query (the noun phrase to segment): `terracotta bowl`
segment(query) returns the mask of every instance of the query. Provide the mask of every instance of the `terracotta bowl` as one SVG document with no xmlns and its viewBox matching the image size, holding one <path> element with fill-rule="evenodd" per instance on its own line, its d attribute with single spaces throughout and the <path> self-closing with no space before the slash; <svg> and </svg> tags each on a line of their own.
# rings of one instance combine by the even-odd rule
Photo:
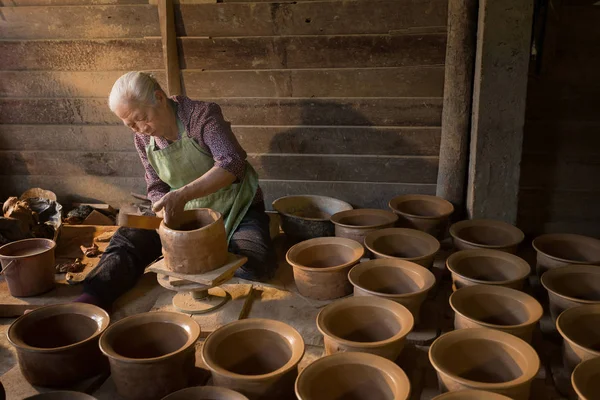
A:
<svg viewBox="0 0 600 400">
<path fill-rule="evenodd" d="M 452 204 L 443 198 L 429 195 L 402 195 L 394 198 L 389 202 L 389 206 L 400 218 L 398 224 L 401 227 L 415 229 L 426 232 L 439 239 L 443 239 L 445 235 L 450 215 L 454 212 L 454 208 Z"/>
<path fill-rule="evenodd" d="M 591 400 L 600 399 L 600 357 L 596 357 L 582 362 L 575 368 L 571 377 L 571 383 L 580 400 Z"/>
<path fill-rule="evenodd" d="M 365 236 L 370 232 L 381 229 L 392 227 L 397 223 L 398 216 L 391 212 L 377 209 L 357 209 L 353 210 L 343 211 L 335 214 L 331 217 L 331 221 L 335 226 L 335 236 L 351 239 L 363 244 Z"/>
<path fill-rule="evenodd" d="M 568 265 L 583 264 L 600 264 L 600 240 L 580 235 L 570 234 L 546 234 L 538 237 L 533 240 L 532 244 L 537 253 L 536 268 L 537 266 L 537 274 L 540 276 L 549 269 Z"/>
<path fill-rule="evenodd" d="M 582 305 L 596 304 L 600 304 L 600 267 L 587 265 L 572 265 L 552 269 L 547 271 L 542 275 L 541 282 L 544 287 L 548 292 L 550 312 L 554 322 L 564 310 Z"/>
<path fill-rule="evenodd" d="M 195 344 L 200 335 L 200 327 L 190 316 L 172 312 L 149 312 L 125 318 L 110 326 L 100 338 L 100 349 L 109 358 L 112 377 L 119 395 L 127 399 L 159 399 L 175 391 L 185 388 L 195 364 Z"/>
<path fill-rule="evenodd" d="M 382 357 L 371 354 L 350 352 L 352 353 L 338 353 L 318 359 L 306 367 L 300 374 L 296 382 L 296 395 L 299 400 L 331 400 L 354 399 L 385 400 L 403 400 L 408 399 L 410 392 L 410 383 L 404 371 L 394 363 Z"/>
<path fill-rule="evenodd" d="M 502 286 L 519 290 L 523 288 L 524 283 L 530 272 L 530 267 L 528 263 L 519 257 L 505 252 L 494 250 L 463 250 L 452 254 L 446 261 L 446 265 L 451 274 L 453 285 L 453 290 L 468 286 L 484 284 L 485 285 Z"/>
<path fill-rule="evenodd" d="M 510 333 L 530 343 L 534 329 L 543 314 L 543 308 L 536 299 L 520 291 L 500 286 L 475 285 L 462 288 L 453 293 L 448 301 L 455 312 L 454 329 L 477 328 L 488 328 Z"/>
<path fill-rule="evenodd" d="M 484 328 L 475 328 L 457 330 L 446 333 L 434 341 L 429 350 L 429 360 L 437 372 L 440 385 L 443 391 L 457 391 L 467 389 L 482 390 L 501 394 L 516 400 L 525 400 L 529 399 L 531 383 L 540 368 L 540 361 L 536 352 L 529 344 L 513 335 L 500 331 Z"/>
<path fill-rule="evenodd" d="M 32 396 L 26 398 L 25 400 L 96 400 L 96 398 L 89 395 L 85 393 L 80 392 L 68 391 L 58 391 L 52 392 L 42 393 Z"/>
<path fill-rule="evenodd" d="M 414 324 L 414 319 L 411 313 L 403 306 L 393 301 L 376 297 L 369 296 L 367 297 L 353 297 L 336 301 L 323 308 L 317 316 L 317 327 L 324 337 L 325 354 L 329 355 L 339 352 L 364 352 L 378 355 L 393 361 L 397 359 L 404 347 L 406 337 L 412 329 Z"/>
<path fill-rule="evenodd" d="M 351 239 L 332 237 L 311 239 L 295 245 L 288 251 L 286 257 L 287 261 L 293 268 L 294 279 L 299 292 L 305 297 L 321 300 L 334 299 L 352 294 L 352 286 L 348 279 L 348 273 L 352 267 L 358 263 L 363 256 L 365 250 L 361 244 Z"/>
<path fill-rule="evenodd" d="M 197 387 L 193 387 L 180 390 L 165 397 L 161 400 L 248 400 L 247 397 L 230 389 L 213 386 L 199 386 Z"/>
<path fill-rule="evenodd" d="M 7 334 L 9 342 L 15 347 L 21 371 L 26 380 L 34 385 L 49 387 L 64 387 L 98 374 L 108 369 L 107 362 L 98 348 L 99 337 L 108 326 L 110 319 L 108 314 L 100 308 L 93 305 L 81 303 L 64 304 L 48 306 L 33 310 L 17 319 L 10 327 Z"/>
<path fill-rule="evenodd" d="M 435 397 L 433 400 L 511 400 L 510 398 L 496 393 L 488 392 L 477 390 L 460 390 L 462 391 L 449 392 Z"/>
<path fill-rule="evenodd" d="M 454 224 L 450 227 L 450 235 L 452 236 L 454 246 L 457 250 L 478 249 L 492 249 L 515 254 L 518 246 L 524 239 L 524 233 L 516 227 L 510 224 L 496 220 L 475 219 L 461 221 Z"/>
<path fill-rule="evenodd" d="M 330 220 L 331 216 L 339 212 L 354 209 L 351 205 L 341 200 L 329 197 L 309 195 L 297 195 L 283 197 L 274 201 L 272 205 L 274 210 L 280 214 L 281 218 L 281 226 L 285 234 L 295 240 L 301 241 L 319 237 L 325 237 L 334 236 L 334 226 Z"/>
<path fill-rule="evenodd" d="M 570 373 L 580 362 L 600 356 L 600 304 L 595 304 L 571 308 L 561 313 L 556 322 L 556 327 L 563 339 L 563 361 L 565 366 Z"/>
<path fill-rule="evenodd" d="M 432 267 L 435 256 L 440 248 L 440 244 L 438 240 L 427 233 L 412 229 L 398 228 L 389 228 L 372 232 L 367 235 L 365 239 L 365 246 L 374 254 L 375 258 L 395 258 L 413 262 L 423 266 L 429 269 Z"/>
<path fill-rule="evenodd" d="M 216 330 L 206 339 L 202 351 L 203 360 L 210 371 L 215 385 L 228 388 L 241 393 L 252 399 L 286 399 L 293 398 L 294 385 L 298 372 L 297 366 L 304 354 L 304 342 L 301 335 L 289 325 L 279 321 L 263 319 L 246 319 L 230 323 Z"/>
<path fill-rule="evenodd" d="M 416 322 L 419 318 L 420 308 L 428 293 L 436 282 L 435 277 L 429 270 L 412 262 L 396 259 L 377 259 L 358 264 L 351 269 L 348 276 L 349 280 L 354 287 L 354 296 L 375 296 L 391 300 L 403 305 L 411 312 Z"/>
</svg>

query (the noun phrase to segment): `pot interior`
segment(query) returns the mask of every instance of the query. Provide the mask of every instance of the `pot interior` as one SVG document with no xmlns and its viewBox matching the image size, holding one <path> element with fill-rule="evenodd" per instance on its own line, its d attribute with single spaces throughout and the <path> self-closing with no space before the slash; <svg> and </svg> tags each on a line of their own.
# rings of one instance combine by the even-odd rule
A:
<svg viewBox="0 0 600 400">
<path fill-rule="evenodd" d="M 379 307 L 357 306 L 353 307 L 346 307 L 331 311 L 327 316 L 323 318 L 323 323 L 326 327 L 328 331 L 339 338 L 350 341 L 364 343 L 384 341 L 393 337 L 401 330 L 402 326 L 397 317 L 393 312 Z"/>
<path fill-rule="evenodd" d="M 425 279 L 416 272 L 390 266 L 377 266 L 369 269 L 360 274 L 357 280 L 356 284 L 360 287 L 367 290 L 383 294 L 398 295 L 413 293 L 422 290 L 425 286 Z"/>
<path fill-rule="evenodd" d="M 549 289 L 561 295 L 582 300 L 593 301 L 600 301 L 600 267 L 598 267 L 599 273 L 581 273 L 575 272 L 555 275 L 549 284 Z"/>
<path fill-rule="evenodd" d="M 422 199 L 410 200 L 402 201 L 393 205 L 395 209 L 401 213 L 406 214 L 423 217 L 441 217 L 449 212 L 447 205 L 434 201 Z"/>
<path fill-rule="evenodd" d="M 584 263 L 585 262 L 597 262 L 600 258 L 600 246 L 594 246 L 590 243 L 578 240 L 575 238 L 556 238 L 554 239 L 546 239 L 535 242 L 537 248 L 544 253 L 552 257 Z"/>
<path fill-rule="evenodd" d="M 27 239 L 25 240 L 17 241 L 4 246 L 0 250 L 0 255 L 8 257 L 18 257 L 31 256 L 43 253 L 48 250 L 54 248 L 54 243 L 51 241 L 43 239 Z"/>
<path fill-rule="evenodd" d="M 374 240 L 373 245 L 373 250 L 391 257 L 411 259 L 429 255 L 435 251 L 434 246 L 422 238 L 399 234 L 391 234 L 393 235 L 382 236 Z"/>
<path fill-rule="evenodd" d="M 585 361 L 578 366 L 573 373 L 572 377 L 572 381 L 576 389 L 583 395 L 585 399 L 600 399 L 600 363 L 599 365 L 600 358 L 597 358 Z"/>
<path fill-rule="evenodd" d="M 523 324 L 529 320 L 530 314 L 526 306 L 522 303 L 510 297 L 486 293 L 477 293 L 466 296 L 462 296 L 459 301 L 455 301 L 454 305 L 459 312 L 467 317 L 477 321 L 495 325 L 506 326 Z"/>
<path fill-rule="evenodd" d="M 323 268 L 334 267 L 352 262 L 357 260 L 356 250 L 347 246 L 338 244 L 318 244 L 320 245 L 311 246 L 301 250 L 297 253 L 292 261 L 299 265 L 312 268 Z"/>
<path fill-rule="evenodd" d="M 204 209 L 198 209 L 194 210 L 188 210 L 178 215 L 177 219 L 170 224 L 169 228 L 174 230 L 185 231 L 197 230 L 210 225 L 219 219 L 220 215 L 212 210 Z"/>
<path fill-rule="evenodd" d="M 85 340 L 94 335 L 99 329 L 99 325 L 95 320 L 84 315 L 73 313 L 58 314 L 20 324 L 14 333 L 15 337 L 19 338 L 25 344 L 32 347 L 47 349 L 62 347 L 72 345 Z"/>
<path fill-rule="evenodd" d="M 187 343 L 189 336 L 184 328 L 176 324 L 164 322 L 149 322 L 143 324 L 135 325 L 122 330 L 114 339 L 112 346 L 114 352 L 123 357 L 135 359 L 144 359 L 160 357 L 174 352 L 183 347 Z"/>
<path fill-rule="evenodd" d="M 508 231 L 497 227 L 485 226 L 468 226 L 459 230 L 456 234 L 457 237 L 471 243 L 487 246 L 501 246 L 514 244 L 520 238 L 517 238 Z"/>
<path fill-rule="evenodd" d="M 570 318 L 561 318 L 560 327 L 565 336 L 577 344 L 587 349 L 595 351 L 600 351 L 600 314 L 593 314 L 587 313 L 570 316 Z"/>
<path fill-rule="evenodd" d="M 518 265 L 502 258 L 479 256 L 461 258 L 452 267 L 455 272 L 460 275 L 471 279 L 492 282 L 499 282 L 512 280 L 522 278 L 523 274 Z"/>
</svg>

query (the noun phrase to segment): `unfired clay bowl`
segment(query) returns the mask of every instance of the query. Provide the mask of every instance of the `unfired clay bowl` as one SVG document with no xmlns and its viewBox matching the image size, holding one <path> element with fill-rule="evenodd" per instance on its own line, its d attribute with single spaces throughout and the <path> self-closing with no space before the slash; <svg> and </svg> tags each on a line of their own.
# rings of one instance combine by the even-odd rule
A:
<svg viewBox="0 0 600 400">
<path fill-rule="evenodd" d="M 450 227 L 450 234 L 453 239 L 454 246 L 457 250 L 478 249 L 490 249 L 508 252 L 513 254 L 516 253 L 518 245 L 524 240 L 524 234 L 521 230 L 510 224 L 496 220 L 475 219 L 461 221 L 454 224 Z"/>
<path fill-rule="evenodd" d="M 546 234 L 538 237 L 533 240 L 532 244 L 537 253 L 537 274 L 540 276 L 549 269 L 568 265 L 583 264 L 600 264 L 600 240 L 593 238 L 580 235 L 570 234 Z"/>
<path fill-rule="evenodd" d="M 171 394 L 161 400 L 248 400 L 247 397 L 230 389 L 213 386 L 200 386 L 183 389 Z"/>
<path fill-rule="evenodd" d="M 537 300 L 521 291 L 499 286 L 476 285 L 465 287 L 454 292 L 450 297 L 449 302 L 455 313 L 454 325 L 455 329 L 475 328 L 488 328 L 510 333 L 530 343 L 534 329 L 543 314 L 543 309 Z"/>
<path fill-rule="evenodd" d="M 591 400 L 600 399 L 600 357 L 594 358 L 581 362 L 574 370 L 571 377 L 571 382 L 574 389 L 578 396 L 578 400 Z"/>
<path fill-rule="evenodd" d="M 369 233 L 365 239 L 365 246 L 373 253 L 375 258 L 396 258 L 414 262 L 429 269 L 432 267 L 435 256 L 440 248 L 440 243 L 436 238 L 424 232 L 412 229 L 398 228 L 388 228 Z"/>
<path fill-rule="evenodd" d="M 571 265 L 569 266 L 555 268 L 548 270 L 542 275 L 541 282 L 544 287 L 548 292 L 550 312 L 554 322 L 564 310 L 582 305 L 596 304 L 600 304 L 600 266 L 580 265 Z"/>
<path fill-rule="evenodd" d="M 389 206 L 400 218 L 397 225 L 401 227 L 420 230 L 430 234 L 440 240 L 445 236 L 449 218 L 454 211 L 453 205 L 443 198 L 429 195 L 413 195 L 398 196 L 389 201 Z"/>
<path fill-rule="evenodd" d="M 563 339 L 563 362 L 568 371 L 572 371 L 580 362 L 600 356 L 600 304 L 595 304 L 571 308 L 561 313 L 556 322 L 556 327 Z"/>
<path fill-rule="evenodd" d="M 96 398 L 89 395 L 85 393 L 80 392 L 68 391 L 58 391 L 52 392 L 42 393 L 32 396 L 25 398 L 25 400 L 96 400 Z"/>
<path fill-rule="evenodd" d="M 187 387 L 190 374 L 195 366 L 195 344 L 200 335 L 200 326 L 190 316 L 172 312 L 149 312 L 124 318 L 108 328 L 100 339 L 100 349 L 109 358 L 112 377 L 119 395 L 127 399 L 140 400 L 160 399 L 173 392 Z"/>
<path fill-rule="evenodd" d="M 433 400 L 511 400 L 510 398 L 496 393 L 488 392 L 477 390 L 460 390 L 462 391 L 449 392 L 435 397 Z"/>
<path fill-rule="evenodd" d="M 348 279 L 348 273 L 352 267 L 358 263 L 363 256 L 365 250 L 361 244 L 351 239 L 332 237 L 311 239 L 294 245 L 287 253 L 286 257 L 287 261 L 293 268 L 294 279 L 300 294 L 306 297 L 321 300 L 328 300 L 343 297 L 352 293 L 352 286 Z"/>
<path fill-rule="evenodd" d="M 530 266 L 526 261 L 512 254 L 496 250 L 481 249 L 479 250 L 463 250 L 452 254 L 446 261 L 446 266 L 451 273 L 453 284 L 453 290 L 468 286 L 478 285 L 482 284 L 487 285 L 502 286 L 519 290 L 523 288 L 524 283 L 530 272 Z"/>
<path fill-rule="evenodd" d="M 331 303 L 320 311 L 317 317 L 317 327 L 324 337 L 325 354 L 329 355 L 339 352 L 364 352 L 378 355 L 393 361 L 397 359 L 404 347 L 406 337 L 412 329 L 414 324 L 414 319 L 411 313 L 403 306 L 393 301 L 377 297 L 368 296 L 366 297 L 352 297 Z"/>
<path fill-rule="evenodd" d="M 356 399 L 381 400 L 407 400 L 410 394 L 410 383 L 404 371 L 396 364 L 382 357 L 371 354 L 350 352 L 352 353 L 338 353 L 318 359 L 306 367 L 300 374 L 296 382 L 296 395 L 299 400 L 333 400 Z"/>
<path fill-rule="evenodd" d="M 420 265 L 404 260 L 384 258 L 382 259 L 372 260 L 358 264 L 351 269 L 348 276 L 351 283 L 354 287 L 354 296 L 375 296 L 391 300 L 403 305 L 411 312 L 416 322 L 419 318 L 420 308 L 428 293 L 436 282 L 435 277 L 430 271 Z"/>
<path fill-rule="evenodd" d="M 365 236 L 370 232 L 394 226 L 398 220 L 398 216 L 391 212 L 377 209 L 358 209 L 345 211 L 334 214 L 331 218 L 331 222 L 335 225 L 335 236 L 351 239 L 363 244 Z"/>
<path fill-rule="evenodd" d="M 540 360 L 536 352 L 529 344 L 513 335 L 500 331 L 484 328 L 475 328 L 457 330 L 446 333 L 434 341 L 429 350 L 429 360 L 437 372 L 440 385 L 443 391 L 456 391 L 468 389 L 482 390 L 501 394 L 516 400 L 525 400 L 529 399 L 531 383 L 540 368 Z"/>
<path fill-rule="evenodd" d="M 294 384 L 298 374 L 298 365 L 304 354 L 304 342 L 301 335 L 289 325 L 279 321 L 263 319 L 246 319 L 233 322 L 219 328 L 209 335 L 204 344 L 202 351 L 203 360 L 210 371 L 215 385 L 228 388 L 243 394 L 250 399 L 288 399 L 293 398 Z"/>
<path fill-rule="evenodd" d="M 9 342 L 16 348 L 20 368 L 23 375 L 27 381 L 34 385 L 49 387 L 62 387 L 70 385 L 108 370 L 107 362 L 98 348 L 99 337 L 109 325 L 109 315 L 102 309 L 93 305 L 81 303 L 70 303 L 43 307 L 32 311 L 18 318 L 10 327 L 7 334 Z"/>
</svg>

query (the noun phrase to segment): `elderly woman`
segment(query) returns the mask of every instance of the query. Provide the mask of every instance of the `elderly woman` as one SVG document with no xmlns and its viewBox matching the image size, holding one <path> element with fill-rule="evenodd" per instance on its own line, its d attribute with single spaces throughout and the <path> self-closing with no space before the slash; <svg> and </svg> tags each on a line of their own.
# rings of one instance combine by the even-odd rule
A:
<svg viewBox="0 0 600 400">
<path fill-rule="evenodd" d="M 153 211 L 163 216 L 167 225 L 176 214 L 190 208 L 210 208 L 223 214 L 231 252 L 247 256 L 249 261 L 237 271 L 237 276 L 252 280 L 266 280 L 272 277 L 276 265 L 270 241 L 268 216 L 264 212 L 263 194 L 258 184 L 258 175 L 246 159 L 246 154 L 236 139 L 218 104 L 192 100 L 183 96 L 168 97 L 154 78 L 144 72 L 128 72 L 116 81 L 109 96 L 109 107 L 134 133 L 134 142 L 145 171 L 148 196 L 153 204 Z M 107 308 L 123 293 L 133 287 L 147 265 L 160 256 L 162 247 L 156 231 L 120 228 L 115 234 L 97 267 L 84 283 L 84 293 L 77 301 L 92 303 Z"/>
</svg>

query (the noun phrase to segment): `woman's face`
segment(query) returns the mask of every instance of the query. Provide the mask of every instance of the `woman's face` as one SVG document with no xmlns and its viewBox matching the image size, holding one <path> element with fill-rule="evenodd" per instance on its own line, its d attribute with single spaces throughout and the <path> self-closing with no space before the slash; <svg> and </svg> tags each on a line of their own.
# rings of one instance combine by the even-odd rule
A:
<svg viewBox="0 0 600 400">
<path fill-rule="evenodd" d="M 168 101 L 160 90 L 155 93 L 157 101 L 156 105 L 145 105 L 137 103 L 125 102 L 118 105 L 115 110 L 115 113 L 123 122 L 127 126 L 136 133 L 152 136 L 162 136 L 169 131 L 170 118 Z"/>
</svg>

